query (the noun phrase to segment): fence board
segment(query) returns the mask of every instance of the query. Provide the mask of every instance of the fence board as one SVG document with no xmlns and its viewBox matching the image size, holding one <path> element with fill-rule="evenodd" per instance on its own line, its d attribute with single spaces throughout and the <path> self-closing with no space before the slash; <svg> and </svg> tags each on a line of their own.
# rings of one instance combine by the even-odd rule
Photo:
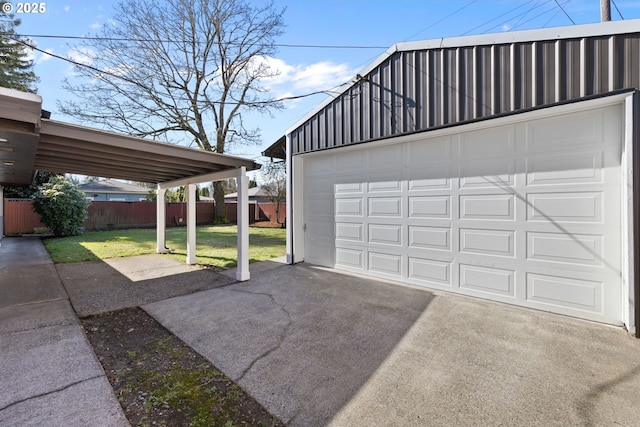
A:
<svg viewBox="0 0 640 427">
<path fill-rule="evenodd" d="M 106 201 L 104 202 L 93 202 L 88 209 L 88 217 L 85 223 L 86 230 L 95 230 L 156 227 L 156 203 L 151 201 L 121 202 Z M 37 232 L 44 227 L 37 214 L 32 210 L 32 201 L 28 199 L 4 199 L 4 234 L 8 236 L 16 236 Z M 169 227 L 176 226 L 186 225 L 186 203 L 167 203 L 166 225 Z M 196 221 L 198 225 L 212 224 L 214 217 L 214 202 L 196 202 Z M 225 204 L 230 222 L 235 223 L 237 218 L 235 203 Z M 252 223 L 255 216 L 255 205 L 250 205 L 250 216 Z"/>
</svg>

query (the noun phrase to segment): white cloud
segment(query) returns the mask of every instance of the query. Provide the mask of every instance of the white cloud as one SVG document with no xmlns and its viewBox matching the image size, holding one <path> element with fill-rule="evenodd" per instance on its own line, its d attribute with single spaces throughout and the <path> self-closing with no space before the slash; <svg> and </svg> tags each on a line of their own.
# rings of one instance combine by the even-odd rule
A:
<svg viewBox="0 0 640 427">
<path fill-rule="evenodd" d="M 35 60 L 36 63 L 39 64 L 43 63 L 52 59 L 52 56 L 45 53 L 40 53 L 40 54 Z M 53 53 L 53 50 L 49 48 L 44 51 L 48 53 Z"/>
<path fill-rule="evenodd" d="M 512 27 L 511 26 L 507 24 L 503 24 L 502 27 L 502 31 L 507 32 L 511 31 Z"/>
<path fill-rule="evenodd" d="M 96 30 L 94 29 L 98 29 L 102 27 L 102 24 L 101 24 L 97 22 L 96 22 L 92 24 L 91 23 L 90 28 Z"/>
<path fill-rule="evenodd" d="M 70 8 L 70 6 L 66 5 L 68 6 L 64 6 L 64 10 L 65 12 L 69 12 Z"/>
<path fill-rule="evenodd" d="M 352 69 L 349 64 L 343 63 L 336 63 L 329 61 L 323 61 L 311 64 L 306 64 L 292 65 L 288 64 L 282 59 L 270 57 L 265 57 L 262 62 L 273 70 L 279 72 L 277 76 L 270 78 L 264 80 L 265 85 L 274 90 L 283 92 L 286 91 L 296 95 L 302 95 L 309 92 L 328 90 L 347 82 L 355 76 L 356 70 Z"/>
<path fill-rule="evenodd" d="M 92 64 L 93 60 L 92 58 L 95 57 L 95 53 L 91 48 L 78 47 L 72 49 L 67 53 L 67 57 L 72 60 L 76 62 L 81 64 L 88 65 Z"/>
</svg>

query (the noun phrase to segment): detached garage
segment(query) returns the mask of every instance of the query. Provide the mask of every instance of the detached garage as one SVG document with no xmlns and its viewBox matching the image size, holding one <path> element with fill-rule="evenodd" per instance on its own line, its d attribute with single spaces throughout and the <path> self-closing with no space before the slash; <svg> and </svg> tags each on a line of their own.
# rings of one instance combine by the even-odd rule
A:
<svg viewBox="0 0 640 427">
<path fill-rule="evenodd" d="M 555 29 L 400 44 L 371 64 L 341 96 L 325 101 L 263 154 L 276 157 L 284 142 L 289 170 L 288 255 L 290 263 L 302 261 L 377 277 L 618 325 L 636 333 L 638 292 L 636 266 L 637 227 L 635 219 L 636 155 L 640 77 L 640 21 L 629 21 Z"/>
</svg>

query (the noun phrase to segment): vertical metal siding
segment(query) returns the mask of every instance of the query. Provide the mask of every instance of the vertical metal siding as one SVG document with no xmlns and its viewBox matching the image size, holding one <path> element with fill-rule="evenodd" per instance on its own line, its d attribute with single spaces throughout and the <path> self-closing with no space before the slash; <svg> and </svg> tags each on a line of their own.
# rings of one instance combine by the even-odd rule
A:
<svg viewBox="0 0 640 427">
<path fill-rule="evenodd" d="M 291 133 L 294 153 L 302 153 L 372 140 L 490 116 L 627 88 L 638 88 L 640 84 L 640 33 L 476 46 L 438 48 L 394 53 L 346 91 Z"/>
</svg>

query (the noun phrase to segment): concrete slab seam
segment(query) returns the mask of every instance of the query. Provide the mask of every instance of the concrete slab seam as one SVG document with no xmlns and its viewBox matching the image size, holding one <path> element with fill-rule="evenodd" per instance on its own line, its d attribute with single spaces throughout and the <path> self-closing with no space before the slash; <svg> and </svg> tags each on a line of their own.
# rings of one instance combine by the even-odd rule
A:
<svg viewBox="0 0 640 427">
<path fill-rule="evenodd" d="M 60 301 L 68 301 L 69 297 L 64 298 L 55 298 L 51 299 L 34 301 L 16 304 L 13 304 L 6 307 L 23 307 L 27 306 L 40 304 L 53 302 Z M 65 292 L 66 294 L 66 290 L 65 288 Z"/>
<path fill-rule="evenodd" d="M 74 386 L 80 384 L 84 382 L 91 381 L 97 379 L 103 378 L 105 375 L 99 375 L 76 381 L 60 388 L 50 391 L 36 395 L 25 398 L 11 403 L 1 408 L 0 407 L 0 412 L 18 404 L 26 402 L 35 399 L 50 395 L 61 392 Z"/>
<path fill-rule="evenodd" d="M 48 324 L 49 325 L 43 325 L 25 329 L 21 329 L 10 331 L 0 333 L 0 336 L 12 335 L 31 332 L 39 330 L 44 330 L 50 328 L 64 326 L 79 326 L 78 322 L 70 321 L 64 321 L 64 322 Z"/>
</svg>

